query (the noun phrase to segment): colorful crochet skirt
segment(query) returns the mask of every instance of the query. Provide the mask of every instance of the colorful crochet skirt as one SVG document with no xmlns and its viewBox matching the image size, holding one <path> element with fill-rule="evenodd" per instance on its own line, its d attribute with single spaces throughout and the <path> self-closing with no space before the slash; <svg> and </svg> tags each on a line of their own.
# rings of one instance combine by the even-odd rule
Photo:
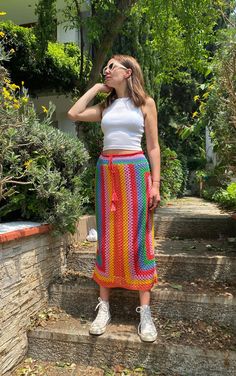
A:
<svg viewBox="0 0 236 376">
<path fill-rule="evenodd" d="M 157 276 L 154 252 L 154 239 L 153 210 L 150 211 L 148 207 L 151 185 L 151 178 L 149 164 L 142 151 L 123 155 L 107 155 L 101 154 L 97 162 L 96 175 L 96 215 L 98 238 L 98 243 L 95 267 L 93 274 L 93 278 L 100 286 L 125 288 L 132 290 L 150 290 L 157 281 Z"/>
</svg>

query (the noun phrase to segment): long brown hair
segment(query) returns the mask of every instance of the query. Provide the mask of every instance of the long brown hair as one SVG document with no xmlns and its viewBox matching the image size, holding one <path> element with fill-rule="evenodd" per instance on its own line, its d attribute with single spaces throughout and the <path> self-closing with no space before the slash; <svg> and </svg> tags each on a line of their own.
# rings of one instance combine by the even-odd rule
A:
<svg viewBox="0 0 236 376">
<path fill-rule="evenodd" d="M 127 78 L 128 95 L 133 102 L 135 106 L 139 107 L 145 104 L 146 100 L 148 96 L 144 88 L 144 83 L 143 74 L 140 65 L 134 57 L 128 55 L 124 55 L 118 54 L 120 55 L 114 55 L 111 57 L 126 67 L 132 69 L 132 73 L 128 79 Z M 117 95 L 115 89 L 113 89 L 106 99 L 105 102 L 105 107 L 108 107 L 116 98 L 117 100 Z"/>
</svg>

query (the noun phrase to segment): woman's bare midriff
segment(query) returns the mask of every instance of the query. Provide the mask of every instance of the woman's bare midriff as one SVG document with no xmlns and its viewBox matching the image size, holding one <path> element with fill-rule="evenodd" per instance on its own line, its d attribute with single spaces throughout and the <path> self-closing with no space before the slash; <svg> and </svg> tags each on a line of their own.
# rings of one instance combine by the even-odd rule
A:
<svg viewBox="0 0 236 376">
<path fill-rule="evenodd" d="M 140 150 L 131 150 L 115 149 L 109 149 L 111 150 L 107 150 L 103 151 L 104 156 L 106 154 L 119 154 L 121 155 L 133 153 L 140 152 Z"/>
</svg>

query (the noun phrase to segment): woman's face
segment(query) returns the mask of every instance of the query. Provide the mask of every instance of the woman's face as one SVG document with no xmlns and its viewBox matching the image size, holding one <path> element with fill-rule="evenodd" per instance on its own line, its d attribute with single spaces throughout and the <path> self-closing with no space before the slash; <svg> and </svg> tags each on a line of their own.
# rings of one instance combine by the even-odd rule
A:
<svg viewBox="0 0 236 376">
<path fill-rule="evenodd" d="M 107 64 L 105 68 L 103 69 L 103 73 L 105 76 L 105 83 L 109 86 L 115 88 L 125 81 L 130 75 L 132 71 L 130 71 L 132 70 L 127 68 L 119 62 L 114 59 L 110 59 Z"/>
</svg>

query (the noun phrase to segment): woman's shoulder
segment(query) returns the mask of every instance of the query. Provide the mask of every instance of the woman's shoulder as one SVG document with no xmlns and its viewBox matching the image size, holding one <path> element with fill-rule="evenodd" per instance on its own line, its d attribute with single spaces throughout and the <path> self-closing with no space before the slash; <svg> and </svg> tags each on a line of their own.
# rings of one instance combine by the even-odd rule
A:
<svg viewBox="0 0 236 376">
<path fill-rule="evenodd" d="M 141 107 L 142 112 L 144 116 L 145 117 L 148 111 L 156 109 L 156 104 L 153 98 L 149 96 L 148 95 L 145 99 L 145 102 Z"/>
<path fill-rule="evenodd" d="M 153 98 L 149 96 L 147 96 L 145 100 L 145 102 L 144 106 L 151 107 L 155 106 L 156 105 L 155 102 Z"/>
</svg>

